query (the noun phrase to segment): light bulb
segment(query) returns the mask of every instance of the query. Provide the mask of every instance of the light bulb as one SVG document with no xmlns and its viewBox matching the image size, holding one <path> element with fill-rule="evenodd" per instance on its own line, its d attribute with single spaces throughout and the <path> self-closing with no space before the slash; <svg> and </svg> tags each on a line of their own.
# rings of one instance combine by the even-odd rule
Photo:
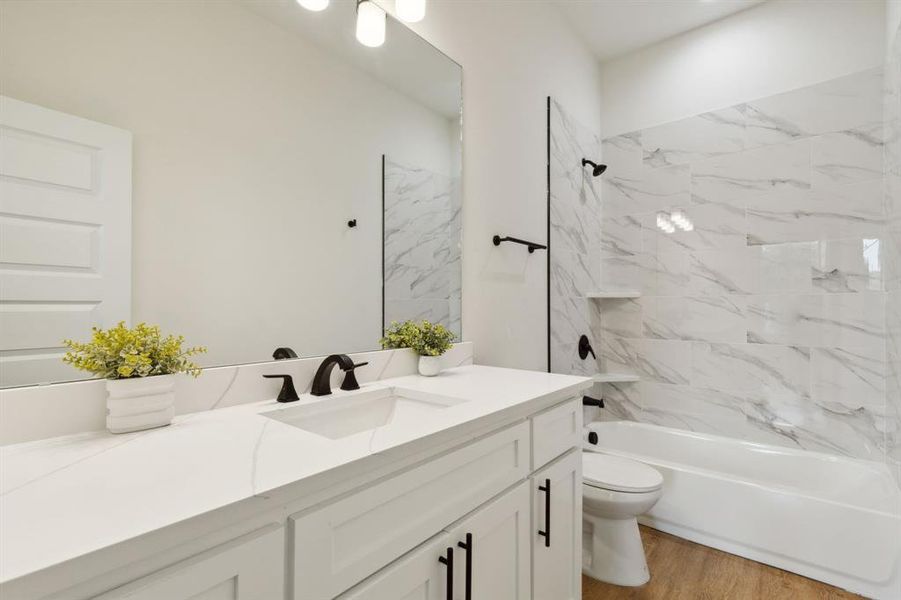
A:
<svg viewBox="0 0 901 600">
<path fill-rule="evenodd" d="M 661 212 L 656 214 L 656 223 L 658 228 L 669 234 L 675 232 L 675 227 L 672 220 L 670 215 L 664 212 Z"/>
<path fill-rule="evenodd" d="M 356 37 L 361 44 L 370 47 L 379 47 L 385 42 L 386 12 L 370 0 L 359 0 L 357 8 Z"/>
<path fill-rule="evenodd" d="M 424 18 L 426 9 L 426 0 L 396 0 L 395 4 L 395 8 L 397 16 L 400 20 L 411 23 L 419 22 Z"/>
<path fill-rule="evenodd" d="M 669 222 L 668 216 L 664 213 L 658 213 L 656 217 L 656 223 L 659 228 L 664 228 Z"/>
<path fill-rule="evenodd" d="M 323 10 L 327 8 L 329 4 L 329 0 L 297 0 L 298 4 L 304 8 L 311 11 L 318 12 Z"/>
</svg>

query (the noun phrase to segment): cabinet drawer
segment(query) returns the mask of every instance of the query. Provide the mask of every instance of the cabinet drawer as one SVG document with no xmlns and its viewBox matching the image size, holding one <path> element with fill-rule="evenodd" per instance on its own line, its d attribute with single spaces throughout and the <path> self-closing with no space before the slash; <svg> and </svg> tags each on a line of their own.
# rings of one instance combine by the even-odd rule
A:
<svg viewBox="0 0 901 600">
<path fill-rule="evenodd" d="M 336 596 L 375 572 L 514 483 L 525 478 L 529 471 L 530 432 L 528 423 L 522 423 L 468 445 L 318 509 L 291 517 L 293 550 L 293 597 L 297 600 L 325 600 Z"/>
<path fill-rule="evenodd" d="M 581 402 L 577 400 L 572 400 L 541 413 L 532 418 L 532 470 L 537 469 L 559 456 L 573 448 L 581 446 L 582 413 Z"/>
</svg>

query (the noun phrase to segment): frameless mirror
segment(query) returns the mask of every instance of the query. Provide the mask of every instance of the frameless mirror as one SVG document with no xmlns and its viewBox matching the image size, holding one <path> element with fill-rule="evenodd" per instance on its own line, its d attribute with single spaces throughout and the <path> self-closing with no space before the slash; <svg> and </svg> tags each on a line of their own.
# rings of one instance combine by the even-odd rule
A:
<svg viewBox="0 0 901 600">
<path fill-rule="evenodd" d="M 460 335 L 460 276 L 461 68 L 389 15 L 384 46 L 367 48 L 355 40 L 355 2 L 338 0 L 321 12 L 309 12 L 293 0 L 65 1 L 3 0 L 0 11 L 0 387 L 81 379 L 86 376 L 61 362 L 63 339 L 88 340 L 92 326 L 147 322 L 209 349 L 197 362 L 207 366 L 270 360 L 276 347 L 291 347 L 300 357 L 377 349 L 384 327 L 393 320 L 426 319 L 442 323 Z"/>
</svg>

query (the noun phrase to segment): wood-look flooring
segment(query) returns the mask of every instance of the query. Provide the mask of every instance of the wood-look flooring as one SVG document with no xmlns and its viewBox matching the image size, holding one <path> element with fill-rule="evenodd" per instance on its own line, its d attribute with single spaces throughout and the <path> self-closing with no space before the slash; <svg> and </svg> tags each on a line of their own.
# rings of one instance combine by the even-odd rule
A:
<svg viewBox="0 0 901 600">
<path fill-rule="evenodd" d="M 652 579 L 641 587 L 623 587 L 597 581 L 583 575 L 583 600 L 839 600 L 861 599 L 861 597 L 832 586 L 772 567 L 701 545 L 642 526 L 641 533 Z"/>
</svg>

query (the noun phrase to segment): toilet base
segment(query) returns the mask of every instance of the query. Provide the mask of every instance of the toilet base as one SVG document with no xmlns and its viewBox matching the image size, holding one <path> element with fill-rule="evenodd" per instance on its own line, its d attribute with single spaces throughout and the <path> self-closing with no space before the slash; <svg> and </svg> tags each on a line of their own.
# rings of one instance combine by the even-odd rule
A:
<svg viewBox="0 0 901 600">
<path fill-rule="evenodd" d="M 618 519 L 607 519 L 594 516 L 583 515 L 583 573 L 594 579 L 622 586 L 639 586 L 649 582 L 650 576 L 636 518 Z"/>
</svg>

